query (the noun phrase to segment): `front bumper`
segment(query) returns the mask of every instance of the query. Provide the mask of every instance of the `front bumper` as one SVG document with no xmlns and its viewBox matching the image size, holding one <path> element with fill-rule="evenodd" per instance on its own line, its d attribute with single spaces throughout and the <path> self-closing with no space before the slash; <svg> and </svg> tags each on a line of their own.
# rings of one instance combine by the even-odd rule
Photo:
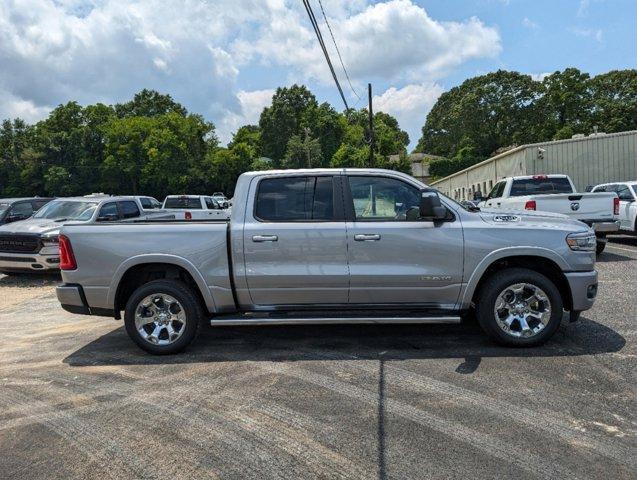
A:
<svg viewBox="0 0 637 480">
<path fill-rule="evenodd" d="M 0 252 L 0 270 L 13 271 L 27 271 L 31 272 L 42 271 L 55 271 L 59 270 L 59 254 L 56 247 L 53 247 L 54 252 L 44 253 L 46 249 L 42 249 L 39 253 L 10 253 Z"/>
<path fill-rule="evenodd" d="M 590 309 L 592 307 L 597 295 L 598 283 L 598 272 L 594 271 L 580 272 L 570 272 L 565 274 L 570 288 L 572 299 L 572 311 L 579 312 Z"/>
</svg>

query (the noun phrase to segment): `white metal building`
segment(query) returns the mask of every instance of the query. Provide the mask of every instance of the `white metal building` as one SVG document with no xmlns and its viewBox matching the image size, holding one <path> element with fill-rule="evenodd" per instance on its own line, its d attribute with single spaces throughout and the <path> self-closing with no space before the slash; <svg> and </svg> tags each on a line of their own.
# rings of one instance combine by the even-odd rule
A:
<svg viewBox="0 0 637 480">
<path fill-rule="evenodd" d="M 611 182 L 637 180 L 637 130 L 610 134 L 598 133 L 587 136 L 576 136 L 571 139 L 524 145 L 515 148 L 430 184 L 445 194 L 457 200 L 471 199 L 478 188 L 485 197 L 498 180 L 508 176 L 546 174 L 566 174 L 570 176 L 579 191 L 583 191 L 587 186 Z"/>
</svg>

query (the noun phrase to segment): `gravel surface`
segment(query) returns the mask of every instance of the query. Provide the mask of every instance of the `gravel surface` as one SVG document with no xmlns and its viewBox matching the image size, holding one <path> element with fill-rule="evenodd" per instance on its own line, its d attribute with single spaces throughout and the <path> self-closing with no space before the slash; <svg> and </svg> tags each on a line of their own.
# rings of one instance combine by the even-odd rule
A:
<svg viewBox="0 0 637 480">
<path fill-rule="evenodd" d="M 476 325 L 417 326 L 248 327 L 207 329 L 184 355 L 157 358 L 141 352 L 127 337 L 120 322 L 110 319 L 72 315 L 61 310 L 54 296 L 55 277 L 0 277 L 0 478 L 99 479 L 311 478 L 402 479 L 482 478 L 637 479 L 637 327 L 637 238 L 618 237 L 610 244 L 598 263 L 601 290 L 596 305 L 575 324 L 564 323 L 552 341 L 543 347 L 523 350 L 498 347 L 485 338 Z"/>
</svg>

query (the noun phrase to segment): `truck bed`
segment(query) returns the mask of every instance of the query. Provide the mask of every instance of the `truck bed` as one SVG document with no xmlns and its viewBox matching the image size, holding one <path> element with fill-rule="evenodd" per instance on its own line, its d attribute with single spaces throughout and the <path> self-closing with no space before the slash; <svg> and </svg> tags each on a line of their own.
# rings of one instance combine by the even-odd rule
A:
<svg viewBox="0 0 637 480">
<path fill-rule="evenodd" d="M 178 267 L 187 271 L 203 292 L 204 300 L 212 310 L 235 307 L 230 281 L 231 263 L 228 249 L 229 223 L 225 220 L 206 220 L 196 221 L 174 220 L 141 220 L 134 222 L 109 222 L 86 225 L 72 224 L 63 227 L 61 233 L 70 239 L 74 254 L 78 261 L 78 269 L 65 272 L 67 283 L 81 282 L 89 305 L 107 309 L 113 307 L 114 297 L 112 286 L 118 284 L 125 273 L 137 264 L 152 263 L 154 258 L 164 263 L 169 259 Z M 212 301 L 213 296 L 219 305 Z"/>
</svg>

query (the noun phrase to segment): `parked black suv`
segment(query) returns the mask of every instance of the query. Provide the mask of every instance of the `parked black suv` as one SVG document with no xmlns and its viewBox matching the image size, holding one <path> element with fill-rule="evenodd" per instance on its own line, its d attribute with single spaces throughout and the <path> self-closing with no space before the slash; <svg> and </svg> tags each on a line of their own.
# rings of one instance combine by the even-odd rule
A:
<svg viewBox="0 0 637 480">
<path fill-rule="evenodd" d="M 18 198 L 0 199 L 0 225 L 26 219 L 30 217 L 38 210 L 54 198 L 50 198 L 34 197 L 32 198 Z"/>
</svg>

